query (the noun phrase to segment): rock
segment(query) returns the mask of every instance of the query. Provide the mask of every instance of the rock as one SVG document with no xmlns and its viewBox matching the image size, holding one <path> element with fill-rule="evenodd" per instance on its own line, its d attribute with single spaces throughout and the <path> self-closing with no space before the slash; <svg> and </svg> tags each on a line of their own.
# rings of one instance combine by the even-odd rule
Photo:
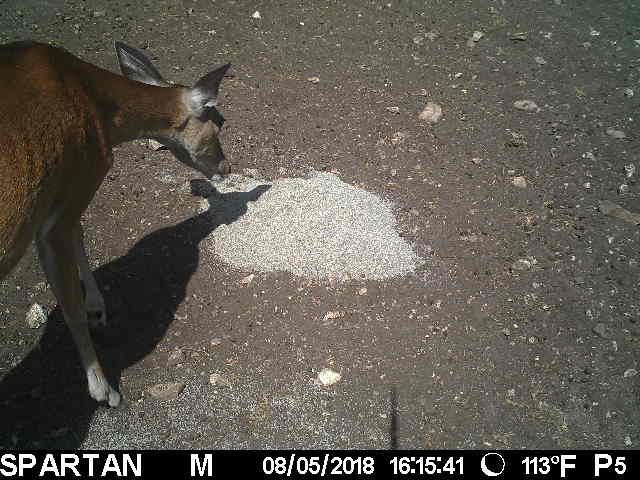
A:
<svg viewBox="0 0 640 480">
<path fill-rule="evenodd" d="M 182 363 L 186 360 L 186 356 L 183 350 L 178 348 L 179 349 L 174 350 L 169 356 L 167 362 L 167 366 L 175 366 Z"/>
<path fill-rule="evenodd" d="M 30 308 L 26 315 L 26 323 L 29 328 L 36 329 L 43 325 L 47 320 L 47 314 L 44 308 L 38 303 L 34 303 Z"/>
<path fill-rule="evenodd" d="M 636 168 L 634 164 L 630 164 L 624 166 L 625 173 L 627 178 L 631 178 L 635 173 L 636 172 Z"/>
<path fill-rule="evenodd" d="M 325 368 L 319 372 L 317 379 L 317 383 L 322 386 L 330 386 L 335 384 L 339 382 L 342 377 L 339 373 L 327 368 Z"/>
<path fill-rule="evenodd" d="M 636 225 L 640 225 L 640 214 L 633 213 L 614 203 L 608 200 L 599 200 L 599 209 L 603 214 L 621 219 L 629 223 Z"/>
<path fill-rule="evenodd" d="M 424 121 L 431 123 L 437 123 L 441 118 L 443 114 L 441 106 L 432 102 L 428 102 L 425 106 L 423 110 L 419 115 L 419 118 Z"/>
<path fill-rule="evenodd" d="M 623 131 L 614 129 L 609 127 L 606 131 L 607 135 L 611 136 L 612 138 L 619 139 L 625 139 L 626 135 Z"/>
<path fill-rule="evenodd" d="M 511 35 L 509 36 L 510 40 L 515 41 L 526 41 L 527 39 L 527 33 L 525 32 L 518 32 Z"/>
<path fill-rule="evenodd" d="M 397 145 L 404 142 L 409 135 L 407 133 L 403 132 L 395 132 L 391 138 L 391 142 L 393 145 Z"/>
<path fill-rule="evenodd" d="M 631 88 L 625 88 L 624 93 L 625 96 L 629 97 L 633 97 L 634 95 L 634 90 Z"/>
<path fill-rule="evenodd" d="M 186 385 L 184 382 L 174 382 L 170 383 L 160 383 L 148 388 L 147 391 L 151 397 L 161 401 L 172 400 L 178 397 L 178 396 L 184 389 Z"/>
<path fill-rule="evenodd" d="M 225 387 L 231 387 L 231 383 L 226 377 L 221 374 L 217 373 L 212 373 L 209 378 L 209 382 L 211 385 Z"/>
<path fill-rule="evenodd" d="M 340 318 L 344 316 L 344 312 L 336 311 L 329 311 L 324 315 L 323 320 L 324 321 L 332 320 Z"/>
<path fill-rule="evenodd" d="M 391 113 L 395 114 L 399 114 L 400 112 L 400 108 L 396 106 L 392 106 L 390 107 L 386 107 L 386 110 L 390 112 Z"/>
<path fill-rule="evenodd" d="M 167 149 L 163 144 L 157 141 L 152 139 L 148 139 L 148 148 L 155 151 L 166 149 Z"/>
<path fill-rule="evenodd" d="M 312 76 L 307 78 L 307 81 L 311 83 L 316 84 L 320 82 L 320 78 L 317 76 Z"/>
<path fill-rule="evenodd" d="M 219 337 L 216 337 L 210 340 L 210 344 L 213 346 L 219 346 L 222 342 L 223 339 Z"/>
<path fill-rule="evenodd" d="M 541 110 L 538 106 L 534 101 L 530 100 L 519 100 L 514 102 L 514 107 L 519 110 L 530 112 L 538 112 Z"/>
<path fill-rule="evenodd" d="M 254 19 L 261 19 L 261 15 L 259 11 L 256 11 L 250 16 Z"/>
<path fill-rule="evenodd" d="M 474 157 L 470 160 L 476 165 L 480 165 L 482 163 L 482 159 L 478 157 Z"/>
<path fill-rule="evenodd" d="M 531 258 L 523 258 L 519 259 L 512 264 L 511 267 L 512 270 L 518 270 L 520 271 L 531 270 L 534 265 L 538 263 L 537 262 L 534 258 L 530 257 Z"/>
<path fill-rule="evenodd" d="M 433 41 L 437 39 L 439 35 L 439 32 L 435 31 L 430 31 L 425 33 L 425 38 L 431 41 Z"/>
<path fill-rule="evenodd" d="M 606 339 L 610 339 L 612 335 L 610 330 L 607 325 L 601 322 L 598 322 L 593 328 L 593 332 L 595 333 L 602 338 Z"/>
<path fill-rule="evenodd" d="M 240 284 L 244 285 L 248 285 L 252 282 L 255 277 L 255 274 L 252 274 L 248 275 L 240 280 Z"/>
<path fill-rule="evenodd" d="M 636 369 L 632 368 L 630 368 L 625 371 L 623 375 L 624 378 L 629 378 L 637 375 L 638 371 Z"/>
<path fill-rule="evenodd" d="M 358 290 L 358 295 L 362 296 L 368 293 L 366 292 L 368 291 L 366 287 L 363 287 Z"/>
<path fill-rule="evenodd" d="M 512 179 L 512 184 L 517 187 L 522 188 L 526 188 L 527 186 L 527 182 L 525 177 L 521 176 L 517 176 Z"/>
<path fill-rule="evenodd" d="M 472 47 L 481 39 L 484 37 L 484 33 L 480 31 L 475 31 L 471 37 L 467 40 L 467 46 Z"/>
<path fill-rule="evenodd" d="M 540 56 L 536 56 L 534 59 L 534 60 L 537 64 L 542 66 L 547 64 L 547 62 L 544 58 Z"/>
<path fill-rule="evenodd" d="M 618 193 L 622 195 L 627 194 L 629 191 L 629 185 L 625 183 L 623 184 L 621 184 L 618 188 Z"/>
</svg>

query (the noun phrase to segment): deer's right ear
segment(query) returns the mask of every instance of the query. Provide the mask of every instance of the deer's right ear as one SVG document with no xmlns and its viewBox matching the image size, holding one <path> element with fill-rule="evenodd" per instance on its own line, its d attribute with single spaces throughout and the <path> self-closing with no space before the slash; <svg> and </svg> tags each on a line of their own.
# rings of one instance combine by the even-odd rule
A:
<svg viewBox="0 0 640 480">
<path fill-rule="evenodd" d="M 152 63 L 142 52 L 132 47 L 126 45 L 120 42 L 115 42 L 115 46 L 120 67 L 123 75 L 130 79 L 140 82 L 152 85 L 165 87 L 169 85 Z"/>
<path fill-rule="evenodd" d="M 225 74 L 229 68 L 231 64 L 226 64 L 207 74 L 200 79 L 191 90 L 191 105 L 192 109 L 198 116 L 205 108 L 215 106 L 217 105 L 219 89 L 220 84 Z"/>
</svg>

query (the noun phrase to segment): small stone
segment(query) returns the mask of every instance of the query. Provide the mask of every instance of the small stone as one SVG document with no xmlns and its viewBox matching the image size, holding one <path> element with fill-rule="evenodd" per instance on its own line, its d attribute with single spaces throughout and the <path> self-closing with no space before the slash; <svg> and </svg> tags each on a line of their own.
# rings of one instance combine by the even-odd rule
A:
<svg viewBox="0 0 640 480">
<path fill-rule="evenodd" d="M 223 339 L 219 337 L 216 337 L 210 340 L 210 345 L 214 346 L 218 346 L 221 344 L 222 344 Z"/>
<path fill-rule="evenodd" d="M 437 123 L 441 119 L 443 114 L 441 106 L 432 102 L 428 102 L 425 106 L 423 110 L 419 115 L 419 118 L 430 123 Z"/>
<path fill-rule="evenodd" d="M 482 159 L 478 157 L 474 157 L 470 160 L 476 165 L 480 165 L 482 163 Z"/>
<path fill-rule="evenodd" d="M 43 324 L 47 322 L 47 314 L 44 308 L 38 303 L 34 303 L 30 308 L 26 315 L 26 322 L 28 327 L 34 329 L 40 328 Z"/>
<path fill-rule="evenodd" d="M 629 97 L 633 97 L 634 95 L 634 90 L 631 88 L 625 88 L 624 93 L 625 96 Z"/>
<path fill-rule="evenodd" d="M 336 311 L 329 311 L 324 315 L 323 320 L 324 321 L 332 320 L 340 318 L 344 316 L 344 312 Z"/>
<path fill-rule="evenodd" d="M 322 386 L 330 386 L 335 384 L 339 382 L 342 377 L 339 373 L 327 368 L 325 368 L 319 372 L 317 379 L 317 383 Z"/>
<path fill-rule="evenodd" d="M 261 15 L 259 11 L 255 11 L 252 15 L 252 18 L 255 19 L 261 19 Z"/>
<path fill-rule="evenodd" d="M 538 112 L 541 110 L 538 106 L 534 101 L 530 100 L 519 100 L 514 102 L 514 107 L 519 110 L 530 112 Z"/>
<path fill-rule="evenodd" d="M 597 334 L 599 336 L 606 339 L 610 339 L 611 337 L 611 333 L 608 327 L 604 323 L 600 322 L 593 327 L 593 332 Z"/>
<path fill-rule="evenodd" d="M 103 17 L 106 15 L 106 11 L 104 10 L 97 10 L 93 12 L 93 17 Z"/>
<path fill-rule="evenodd" d="M 226 377 L 221 374 L 217 373 L 212 373 L 209 378 L 209 382 L 211 385 L 225 387 L 231 387 L 231 383 Z"/>
<path fill-rule="evenodd" d="M 368 291 L 366 287 L 363 287 L 358 290 L 358 295 L 362 296 L 367 294 L 367 290 Z"/>
<path fill-rule="evenodd" d="M 392 106 L 390 107 L 386 107 L 386 110 L 390 112 L 391 113 L 396 114 L 400 114 L 400 108 L 396 106 Z"/>
<path fill-rule="evenodd" d="M 511 269 L 513 270 L 517 270 L 521 271 L 530 270 L 532 267 L 534 263 L 530 260 L 526 258 L 521 258 L 523 259 L 519 259 L 511 265 Z"/>
<path fill-rule="evenodd" d="M 172 400 L 178 397 L 178 396 L 184 389 L 186 385 L 184 382 L 173 382 L 171 383 L 160 383 L 148 388 L 147 391 L 151 397 L 155 398 L 155 399 L 164 401 L 168 400 Z"/>
<path fill-rule="evenodd" d="M 527 33 L 525 32 L 519 32 L 512 34 L 509 38 L 513 41 L 526 41 L 527 39 Z"/>
<path fill-rule="evenodd" d="M 540 56 L 536 56 L 534 59 L 537 64 L 542 66 L 547 64 L 547 62 L 544 58 Z"/>
<path fill-rule="evenodd" d="M 244 175 L 248 177 L 257 179 L 261 178 L 261 176 L 258 169 L 252 168 L 244 168 L 242 172 L 243 172 Z"/>
<path fill-rule="evenodd" d="M 625 371 L 623 375 L 624 378 L 629 378 L 637 375 L 638 373 L 637 369 L 631 368 Z"/>
<path fill-rule="evenodd" d="M 474 42 L 477 42 L 484 37 L 484 33 L 480 31 L 474 31 L 474 32 L 471 38 Z"/>
<path fill-rule="evenodd" d="M 437 39 L 439 35 L 439 32 L 435 31 L 430 31 L 424 34 L 425 38 L 431 41 L 433 41 Z"/>
<path fill-rule="evenodd" d="M 527 182 L 525 177 L 521 176 L 516 176 L 518 177 L 514 177 L 512 181 L 513 185 L 519 188 L 526 188 L 527 186 Z"/>
<path fill-rule="evenodd" d="M 157 141 L 152 139 L 148 139 L 148 148 L 154 151 L 162 150 L 167 148 L 163 145 L 163 144 Z"/>
<path fill-rule="evenodd" d="M 312 76 L 307 78 L 307 81 L 311 83 L 316 84 L 320 82 L 320 78 L 317 76 Z"/>
<path fill-rule="evenodd" d="M 255 277 L 255 274 L 252 274 L 248 275 L 240 280 L 240 284 L 244 285 L 248 285 L 252 282 Z"/>
<path fill-rule="evenodd" d="M 618 193 L 622 195 L 625 194 L 627 194 L 629 191 L 629 185 L 625 183 L 623 184 L 621 184 L 618 188 Z"/>
<path fill-rule="evenodd" d="M 393 145 L 397 145 L 404 142 L 409 135 L 407 133 L 403 132 L 395 132 L 391 138 L 391 142 Z"/>
<path fill-rule="evenodd" d="M 630 435 L 625 435 L 624 441 L 625 445 L 626 446 L 628 447 L 633 445 L 633 443 L 631 439 Z"/>
<path fill-rule="evenodd" d="M 636 168 L 634 164 L 630 164 L 624 166 L 625 173 L 627 178 L 631 178 L 635 173 L 636 172 Z"/>
<path fill-rule="evenodd" d="M 181 349 L 175 349 L 169 356 L 167 361 L 167 365 L 170 366 L 175 366 L 182 363 L 186 360 L 186 356 L 183 350 Z"/>
<path fill-rule="evenodd" d="M 503 328 L 502 331 L 503 335 L 506 335 L 504 336 L 509 337 L 511 334 L 511 330 L 508 328 Z"/>
<path fill-rule="evenodd" d="M 625 139 L 626 135 L 623 131 L 614 129 L 609 127 L 606 131 L 607 135 L 611 136 L 612 138 L 619 139 Z"/>
</svg>

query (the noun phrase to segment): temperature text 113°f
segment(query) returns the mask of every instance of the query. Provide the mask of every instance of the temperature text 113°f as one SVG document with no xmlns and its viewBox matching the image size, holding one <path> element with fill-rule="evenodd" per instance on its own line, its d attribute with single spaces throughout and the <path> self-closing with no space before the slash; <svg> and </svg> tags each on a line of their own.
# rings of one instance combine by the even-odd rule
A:
<svg viewBox="0 0 640 480">
<path fill-rule="evenodd" d="M 521 463 L 525 468 L 525 475 L 546 475 L 560 469 L 560 478 L 565 478 L 569 470 L 576 469 L 576 455 L 562 454 L 564 455 L 544 456 L 528 456 L 523 459 Z M 623 456 L 613 458 L 610 454 L 599 453 L 594 455 L 593 467 L 595 477 L 599 477 L 602 472 L 609 470 L 613 470 L 616 474 L 621 475 L 627 471 L 626 460 Z"/>
</svg>

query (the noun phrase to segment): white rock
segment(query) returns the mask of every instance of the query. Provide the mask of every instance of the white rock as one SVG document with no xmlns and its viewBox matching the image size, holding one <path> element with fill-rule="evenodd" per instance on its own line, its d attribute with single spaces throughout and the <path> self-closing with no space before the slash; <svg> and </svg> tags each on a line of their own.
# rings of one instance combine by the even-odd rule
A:
<svg viewBox="0 0 640 480">
<path fill-rule="evenodd" d="M 630 368 L 625 371 L 623 375 L 624 378 L 629 378 L 637 375 L 638 371 L 636 369 Z"/>
<path fill-rule="evenodd" d="M 631 178 L 635 173 L 636 172 L 636 168 L 634 164 L 624 165 L 625 173 L 627 178 Z"/>
<path fill-rule="evenodd" d="M 399 114 L 400 112 L 400 108 L 396 106 L 392 106 L 390 107 L 386 107 L 386 110 L 394 114 Z"/>
<path fill-rule="evenodd" d="M 259 11 L 255 11 L 252 15 L 252 18 L 257 19 L 261 19 L 261 15 Z"/>
<path fill-rule="evenodd" d="M 443 114 L 441 106 L 432 102 L 428 102 L 425 106 L 423 110 L 419 115 L 419 118 L 430 123 L 437 123 L 441 119 Z"/>
<path fill-rule="evenodd" d="M 324 321 L 332 320 L 340 318 L 344 316 L 344 312 L 336 311 L 329 311 L 324 315 L 323 320 Z"/>
<path fill-rule="evenodd" d="M 335 384 L 339 382 L 342 377 L 339 373 L 327 368 L 325 368 L 319 372 L 317 379 L 318 384 L 324 386 L 330 386 Z"/>
<path fill-rule="evenodd" d="M 152 139 L 149 139 L 148 142 L 148 148 L 152 150 L 157 151 L 166 148 L 163 144 Z"/>
<path fill-rule="evenodd" d="M 320 82 L 320 78 L 317 76 L 310 76 L 312 77 L 308 77 L 307 80 L 308 81 L 311 83 L 316 84 Z"/>
<path fill-rule="evenodd" d="M 231 383 L 226 377 L 221 374 L 217 373 L 214 373 L 210 375 L 209 379 L 209 383 L 214 386 L 231 387 Z"/>
<path fill-rule="evenodd" d="M 43 325 L 47 320 L 47 314 L 45 310 L 42 306 L 35 302 L 30 308 L 26 315 L 26 321 L 29 328 L 36 329 Z"/>
<path fill-rule="evenodd" d="M 624 91 L 624 95 L 628 97 L 633 97 L 634 95 L 634 90 L 631 88 L 626 88 Z"/>
<path fill-rule="evenodd" d="M 147 391 L 151 397 L 160 400 L 171 400 L 176 398 L 184 389 L 186 385 L 184 382 L 172 382 L 170 383 L 160 383 L 148 388 Z"/>
<path fill-rule="evenodd" d="M 625 139 L 626 135 L 623 131 L 614 129 L 609 127 L 606 131 L 607 135 L 608 135 L 616 139 Z"/>
<path fill-rule="evenodd" d="M 519 110 L 530 112 L 536 112 L 540 111 L 540 109 L 536 103 L 534 101 L 530 100 L 519 100 L 514 102 L 514 107 Z"/>
<path fill-rule="evenodd" d="M 521 188 L 526 188 L 527 186 L 527 182 L 525 177 L 521 176 L 518 176 L 513 178 L 512 182 L 514 186 Z"/>
</svg>

